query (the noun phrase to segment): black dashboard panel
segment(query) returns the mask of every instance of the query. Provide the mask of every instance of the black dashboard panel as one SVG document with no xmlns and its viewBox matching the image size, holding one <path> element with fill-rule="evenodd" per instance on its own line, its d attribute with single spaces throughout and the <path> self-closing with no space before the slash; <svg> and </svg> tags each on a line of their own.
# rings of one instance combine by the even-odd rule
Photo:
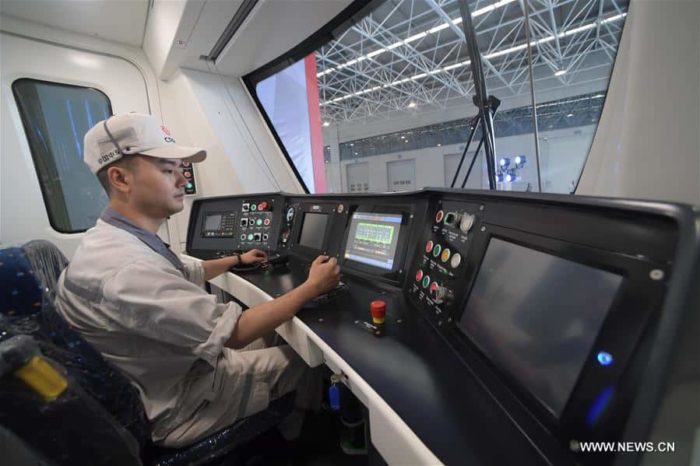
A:
<svg viewBox="0 0 700 466">
<path fill-rule="evenodd" d="M 188 233 L 187 252 L 204 260 L 230 251 L 257 247 L 290 256 L 288 268 L 244 276 L 273 297 L 304 281 L 308 263 L 320 254 L 337 257 L 349 288 L 341 301 L 307 306 L 298 316 L 327 342 L 365 378 L 444 463 L 460 463 L 466 453 L 453 445 L 468 445 L 477 464 L 522 459 L 525 464 L 607 464 L 617 459 L 613 454 L 582 454 L 576 446 L 585 441 L 644 440 L 626 438 L 627 420 L 637 412 L 643 381 L 646 390 L 659 389 L 662 380 L 649 381 L 644 375 L 663 362 L 653 356 L 663 349 L 654 346 L 667 318 L 679 325 L 691 304 L 692 286 L 682 274 L 697 273 L 698 257 L 697 212 L 683 205 L 551 195 L 477 192 L 450 190 L 428 190 L 405 194 L 367 195 L 306 195 L 265 194 L 195 200 Z M 380 352 L 398 366 L 382 376 L 370 354 L 358 347 L 361 337 L 353 321 L 366 318 L 368 302 L 378 297 L 391 301 L 384 336 L 361 342 L 364 349 Z M 498 436 L 506 432 L 523 438 L 507 440 L 514 450 L 500 455 L 476 450 L 498 447 Z M 431 375 L 418 386 L 407 389 L 396 377 L 410 379 L 409 373 Z M 253 217 L 261 237 L 250 242 L 241 220 Z M 479 412 L 480 433 L 464 424 Z M 262 224 L 242 207 L 255 204 Z M 432 422 L 421 414 L 423 410 L 442 415 Z M 650 426 L 654 417 L 642 418 Z"/>
<path fill-rule="evenodd" d="M 284 197 L 279 194 L 234 197 L 209 198 L 206 203 L 194 202 L 188 233 L 187 247 L 191 255 L 208 259 L 228 255 L 236 251 L 258 248 L 268 251 L 277 249 L 282 221 L 282 210 L 284 206 Z"/>
</svg>

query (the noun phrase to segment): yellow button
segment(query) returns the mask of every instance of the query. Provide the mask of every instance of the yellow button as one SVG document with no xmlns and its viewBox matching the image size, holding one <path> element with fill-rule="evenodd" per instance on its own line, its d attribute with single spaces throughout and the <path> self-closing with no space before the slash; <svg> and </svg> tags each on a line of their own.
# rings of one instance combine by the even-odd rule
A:
<svg viewBox="0 0 700 466">
<path fill-rule="evenodd" d="M 34 356 L 29 362 L 15 372 L 15 375 L 22 380 L 47 401 L 51 401 L 55 399 L 65 391 L 67 387 L 67 380 L 59 373 L 45 360 L 38 356 Z"/>
<path fill-rule="evenodd" d="M 447 248 L 445 248 L 442 253 L 441 256 L 441 260 L 443 263 L 448 261 L 449 260 L 451 255 L 451 251 Z"/>
</svg>

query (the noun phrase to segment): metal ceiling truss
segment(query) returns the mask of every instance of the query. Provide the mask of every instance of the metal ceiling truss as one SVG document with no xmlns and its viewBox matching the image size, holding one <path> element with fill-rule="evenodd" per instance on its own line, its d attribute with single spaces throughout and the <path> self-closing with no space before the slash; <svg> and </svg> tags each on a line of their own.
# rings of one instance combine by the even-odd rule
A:
<svg viewBox="0 0 700 466">
<path fill-rule="evenodd" d="M 469 119 L 465 118 L 360 139 L 339 143 L 340 161 L 353 160 L 389 153 L 403 152 L 425 148 L 458 144 L 463 144 L 469 133 Z M 598 121 L 605 97 L 605 93 L 589 93 L 584 95 L 537 104 L 538 124 L 542 132 L 541 137 L 546 138 L 549 131 L 592 125 Z M 532 106 L 524 106 L 510 109 L 497 113 L 494 121 L 495 133 L 499 138 L 533 133 Z M 326 161 L 330 161 L 330 145 L 324 148 Z M 476 140 L 480 138 L 480 129 L 477 129 Z"/>
<path fill-rule="evenodd" d="M 316 55 L 322 117 L 325 122 L 342 122 L 388 116 L 418 107 L 442 109 L 459 105 L 470 106 L 473 86 L 457 0 L 389 0 L 344 32 L 341 36 L 317 50 Z M 533 71 L 536 82 L 548 90 L 587 82 L 607 80 L 613 63 L 629 0 L 478 0 L 469 2 L 482 58 L 488 92 L 501 99 L 523 95 L 529 91 L 529 82 L 526 33 L 521 1 L 528 1 L 531 46 L 533 50 Z"/>
</svg>

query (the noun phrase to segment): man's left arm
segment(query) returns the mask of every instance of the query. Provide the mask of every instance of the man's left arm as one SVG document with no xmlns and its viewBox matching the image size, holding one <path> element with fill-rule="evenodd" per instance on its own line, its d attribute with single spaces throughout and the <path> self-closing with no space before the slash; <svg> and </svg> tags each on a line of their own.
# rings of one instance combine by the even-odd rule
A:
<svg viewBox="0 0 700 466">
<path fill-rule="evenodd" d="M 209 280 L 227 271 L 232 267 L 241 264 L 252 264 L 262 262 L 267 259 L 267 253 L 257 249 L 253 249 L 243 254 L 225 257 L 218 259 L 207 260 L 202 262 L 202 265 L 204 269 L 204 279 Z"/>
</svg>

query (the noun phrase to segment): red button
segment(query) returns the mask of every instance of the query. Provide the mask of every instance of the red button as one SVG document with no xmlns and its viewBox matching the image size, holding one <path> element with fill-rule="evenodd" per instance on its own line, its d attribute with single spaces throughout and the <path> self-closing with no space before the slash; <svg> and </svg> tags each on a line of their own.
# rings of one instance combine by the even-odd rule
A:
<svg viewBox="0 0 700 466">
<path fill-rule="evenodd" d="M 258 205 L 258 209 L 259 211 L 263 211 L 267 210 L 268 206 L 268 203 L 264 201 Z"/>
<path fill-rule="evenodd" d="M 428 253 L 430 253 L 432 251 L 434 244 L 432 240 L 430 240 L 426 243 L 425 247 L 425 251 Z"/>
<path fill-rule="evenodd" d="M 266 218 L 264 221 L 264 225 L 266 226 L 270 225 L 271 222 L 270 219 Z"/>
<path fill-rule="evenodd" d="M 444 214 L 443 210 L 439 210 L 436 215 L 435 220 L 438 224 L 439 223 L 443 220 Z"/>
<path fill-rule="evenodd" d="M 370 307 L 372 318 L 373 323 L 379 325 L 383 324 L 385 320 L 386 308 L 386 303 L 382 300 L 376 300 L 371 302 Z"/>
<path fill-rule="evenodd" d="M 419 269 L 416 273 L 415 276 L 415 280 L 418 282 L 420 282 L 422 279 L 424 275 L 423 271 Z"/>
</svg>

